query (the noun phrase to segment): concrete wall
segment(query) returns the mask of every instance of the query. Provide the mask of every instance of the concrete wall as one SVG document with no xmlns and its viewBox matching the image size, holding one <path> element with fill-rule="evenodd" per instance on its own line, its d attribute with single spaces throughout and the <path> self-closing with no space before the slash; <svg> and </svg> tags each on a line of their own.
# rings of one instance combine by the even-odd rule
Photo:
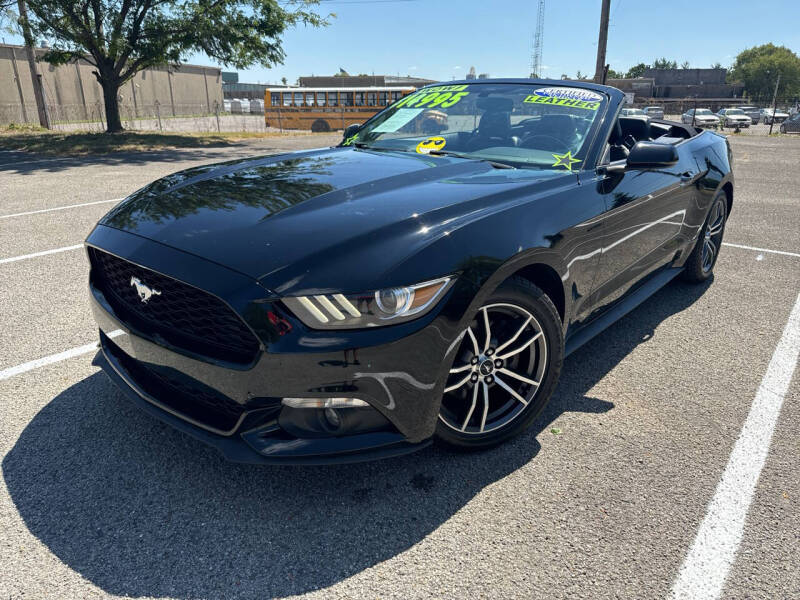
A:
<svg viewBox="0 0 800 600">
<path fill-rule="evenodd" d="M 714 69 L 710 68 L 702 69 L 657 69 L 649 68 L 644 71 L 643 77 L 654 79 L 657 86 L 690 85 L 718 85 L 726 83 L 726 71 L 724 68 Z"/>
<path fill-rule="evenodd" d="M 182 65 L 179 69 L 153 68 L 140 72 L 120 89 L 122 119 L 152 116 L 158 111 L 162 117 L 213 113 L 216 106 L 222 107 L 221 70 L 213 67 Z M 102 89 L 92 73 L 95 68 L 84 60 L 57 67 L 39 61 L 39 69 L 43 79 L 46 101 L 53 121 L 102 120 L 104 115 Z M 36 108 L 30 73 L 24 49 L 20 46 L 0 45 L 0 124 L 15 123 L 38 123 Z M 44 53 L 45 49 L 37 49 L 37 57 Z"/>
</svg>

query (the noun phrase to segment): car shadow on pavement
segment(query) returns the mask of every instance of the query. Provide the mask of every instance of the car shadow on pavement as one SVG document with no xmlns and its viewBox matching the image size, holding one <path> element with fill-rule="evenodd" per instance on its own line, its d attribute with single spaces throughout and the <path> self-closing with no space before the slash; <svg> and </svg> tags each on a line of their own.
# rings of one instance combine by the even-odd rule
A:
<svg viewBox="0 0 800 600">
<path fill-rule="evenodd" d="M 146 596 L 192 598 L 286 596 L 325 588 L 412 548 L 449 519 L 484 488 L 527 465 L 541 450 L 536 436 L 564 412 L 604 413 L 614 408 L 613 402 L 587 397 L 587 392 L 638 345 L 652 336 L 660 322 L 691 305 L 709 287 L 672 284 L 568 359 L 560 385 L 547 409 L 527 433 L 500 447 L 483 453 L 454 453 L 433 446 L 413 455 L 365 464 L 322 467 L 282 467 L 227 464 L 216 452 L 150 418 L 127 402 L 102 373 L 97 373 L 61 392 L 34 417 L 3 461 L 2 470 L 11 498 L 31 533 L 68 566 L 107 593 L 137 597 Z"/>
<path fill-rule="evenodd" d="M 76 167 L 94 166 L 103 167 L 146 165 L 152 163 L 180 163 L 189 161 L 206 160 L 219 162 L 247 156 L 273 153 L 278 150 L 265 145 L 262 149 L 249 145 L 239 144 L 221 148 L 208 148 L 153 150 L 131 152 L 127 151 L 96 155 L 63 156 L 59 157 L 16 151 L 3 151 L 0 155 L 0 174 L 31 175 L 46 173 L 55 173 Z"/>
</svg>

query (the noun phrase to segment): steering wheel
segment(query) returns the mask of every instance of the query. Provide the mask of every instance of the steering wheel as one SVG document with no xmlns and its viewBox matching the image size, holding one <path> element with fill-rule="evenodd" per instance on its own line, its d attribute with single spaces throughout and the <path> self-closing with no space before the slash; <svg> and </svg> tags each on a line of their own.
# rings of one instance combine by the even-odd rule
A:
<svg viewBox="0 0 800 600">
<path fill-rule="evenodd" d="M 550 135 L 542 134 L 534 134 L 523 140 L 520 146 L 524 148 L 545 150 L 564 151 L 569 150 L 569 146 L 563 141 Z M 531 141 L 538 138 L 547 141 L 555 142 L 557 148 L 549 147 L 542 148 L 536 145 L 531 144 Z"/>
</svg>

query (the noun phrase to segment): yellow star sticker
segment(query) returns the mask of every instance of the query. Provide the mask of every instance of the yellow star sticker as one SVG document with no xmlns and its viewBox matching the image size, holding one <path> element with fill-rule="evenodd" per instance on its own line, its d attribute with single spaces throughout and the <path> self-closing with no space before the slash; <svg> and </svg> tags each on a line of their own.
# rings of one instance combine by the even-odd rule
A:
<svg viewBox="0 0 800 600">
<path fill-rule="evenodd" d="M 562 155 L 554 154 L 551 155 L 557 160 L 552 166 L 555 167 L 561 166 L 566 167 L 569 171 L 573 171 L 572 165 L 575 163 L 580 163 L 581 161 L 573 158 L 570 151 Z"/>
</svg>

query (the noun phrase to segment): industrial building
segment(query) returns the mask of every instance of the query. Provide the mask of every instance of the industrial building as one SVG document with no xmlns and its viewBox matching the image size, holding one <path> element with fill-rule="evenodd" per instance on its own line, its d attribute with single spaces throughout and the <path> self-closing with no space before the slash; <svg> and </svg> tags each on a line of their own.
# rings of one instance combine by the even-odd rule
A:
<svg viewBox="0 0 800 600">
<path fill-rule="evenodd" d="M 165 67 L 147 69 L 138 73 L 119 89 L 121 115 L 123 120 L 154 116 L 158 113 L 162 117 L 213 113 L 222 103 L 221 72 L 219 68 L 193 65 L 182 65 L 177 69 Z M 80 60 L 56 67 L 40 61 L 39 70 L 42 76 L 46 104 L 52 122 L 89 121 L 104 121 L 104 107 L 102 89 L 92 72 L 94 68 L 90 63 Z M 24 46 L 0 44 L 0 111 L 0 124 L 17 123 L 38 124 L 37 108 Z M 46 52 L 47 48 L 36 48 L 37 60 Z"/>
</svg>

